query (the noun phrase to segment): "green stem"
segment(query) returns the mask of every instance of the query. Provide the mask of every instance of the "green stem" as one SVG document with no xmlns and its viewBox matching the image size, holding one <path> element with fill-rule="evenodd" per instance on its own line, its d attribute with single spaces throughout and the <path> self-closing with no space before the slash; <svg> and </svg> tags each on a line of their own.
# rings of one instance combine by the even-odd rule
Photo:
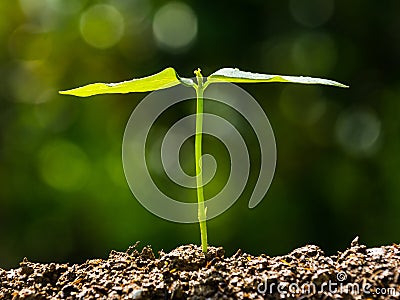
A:
<svg viewBox="0 0 400 300">
<path fill-rule="evenodd" d="M 207 237 L 206 214 L 206 209 L 204 205 L 204 196 L 203 189 L 202 170 L 201 172 L 202 164 L 202 140 L 203 118 L 203 91 L 204 93 L 203 79 L 200 68 L 195 72 L 198 84 L 196 88 L 196 122 L 195 145 L 195 155 L 196 177 L 197 194 L 198 204 L 198 217 L 200 228 L 202 250 L 205 254 L 207 251 Z"/>
</svg>

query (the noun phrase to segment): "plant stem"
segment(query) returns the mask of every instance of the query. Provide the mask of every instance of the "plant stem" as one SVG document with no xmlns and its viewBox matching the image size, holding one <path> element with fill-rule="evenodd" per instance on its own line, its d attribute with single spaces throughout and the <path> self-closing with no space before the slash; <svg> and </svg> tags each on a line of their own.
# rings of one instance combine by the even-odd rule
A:
<svg viewBox="0 0 400 300">
<path fill-rule="evenodd" d="M 200 228 L 202 250 L 205 254 L 207 251 L 207 237 L 206 214 L 206 209 L 204 205 L 203 183 L 202 174 L 202 146 L 203 112 L 203 91 L 204 93 L 203 79 L 200 68 L 195 72 L 198 84 L 196 88 L 196 122 L 195 145 L 195 155 L 196 177 L 197 194 L 198 206 L 198 217 Z"/>
</svg>

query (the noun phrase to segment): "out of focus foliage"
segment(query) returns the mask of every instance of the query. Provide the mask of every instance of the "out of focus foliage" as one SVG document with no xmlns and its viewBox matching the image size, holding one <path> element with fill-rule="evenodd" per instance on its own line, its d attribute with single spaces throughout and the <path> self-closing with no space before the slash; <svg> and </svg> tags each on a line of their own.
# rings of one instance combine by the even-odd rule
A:
<svg viewBox="0 0 400 300">
<path fill-rule="evenodd" d="M 239 247 L 250 253 L 280 254 L 307 243 L 318 244 L 329 253 L 342 249 L 357 235 L 370 246 L 399 241 L 400 215 L 400 75 L 400 20 L 398 16 L 400 1 L 390 0 L 384 3 L 357 1 L 177 1 L 125 0 L 93 1 L 86 0 L 0 1 L 0 72 L 1 76 L 0 111 L 0 268 L 14 267 L 25 256 L 37 261 L 81 261 L 90 257 L 104 257 L 110 249 L 124 249 L 138 240 L 155 248 L 168 250 L 180 244 L 199 242 L 198 225 L 180 225 L 161 220 L 145 210 L 133 197 L 124 178 L 121 159 L 121 144 L 125 125 L 132 111 L 145 94 L 111 95 L 82 100 L 58 95 L 56 91 L 93 82 L 114 82 L 155 73 L 171 65 L 184 77 L 192 77 L 194 68 L 201 67 L 205 76 L 222 67 L 236 66 L 244 70 L 282 74 L 305 75 L 335 79 L 351 86 L 348 90 L 323 87 L 273 84 L 245 87 L 260 103 L 269 117 L 277 139 L 278 161 L 275 178 L 263 202 L 253 210 L 247 209 L 247 200 L 255 183 L 254 175 L 241 199 L 223 215 L 209 222 L 209 242 L 214 245 L 222 245 L 231 253 Z M 155 132 L 166 132 L 170 120 L 194 113 L 194 106 L 181 106 L 158 124 Z M 217 159 L 227 160 L 225 148 L 214 138 L 204 138 L 204 150 L 215 155 Z M 192 144 L 189 140 L 182 149 L 181 157 L 189 172 L 194 165 Z M 255 145 L 251 155 L 253 174 L 257 174 L 258 150 Z M 173 192 L 172 183 L 161 179 L 162 188 Z M 251 129 L 247 129 L 249 145 L 256 144 Z M 213 194 L 218 185 L 214 183 L 207 193 Z M 153 165 L 155 174 L 162 167 Z M 157 146 L 148 150 L 157 152 Z"/>
</svg>

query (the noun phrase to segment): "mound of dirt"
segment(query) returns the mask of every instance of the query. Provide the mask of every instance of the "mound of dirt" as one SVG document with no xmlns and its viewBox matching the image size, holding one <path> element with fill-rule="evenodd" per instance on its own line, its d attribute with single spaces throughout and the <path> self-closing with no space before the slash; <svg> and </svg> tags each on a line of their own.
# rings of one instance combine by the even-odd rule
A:
<svg viewBox="0 0 400 300">
<path fill-rule="evenodd" d="M 82 264 L 73 265 L 52 263 L 46 264 L 30 262 L 25 258 L 17 269 L 6 270 L 0 269 L 0 299 L 400 299 L 400 246 L 396 244 L 369 249 L 363 245 L 359 245 L 357 237 L 348 249 L 333 256 L 326 256 L 318 246 L 309 245 L 299 248 L 284 256 L 270 257 L 265 255 L 253 256 L 238 250 L 232 257 L 225 257 L 223 248 L 209 247 L 208 254 L 203 254 L 199 246 L 191 245 L 180 246 L 168 253 L 160 251 L 156 257 L 150 247 L 145 247 L 139 252 L 134 245 L 125 252 L 112 251 L 107 259 L 91 259 Z"/>
</svg>

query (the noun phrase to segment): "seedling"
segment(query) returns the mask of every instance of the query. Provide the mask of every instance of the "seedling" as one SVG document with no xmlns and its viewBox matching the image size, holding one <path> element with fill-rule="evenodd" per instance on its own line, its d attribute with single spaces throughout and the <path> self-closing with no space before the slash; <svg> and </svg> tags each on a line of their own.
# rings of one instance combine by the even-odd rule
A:
<svg viewBox="0 0 400 300">
<path fill-rule="evenodd" d="M 196 92 L 196 118 L 195 141 L 195 166 L 198 209 L 198 219 L 200 227 L 201 239 L 201 243 L 203 252 L 207 252 L 207 233 L 206 220 L 207 208 L 204 204 L 203 185 L 203 179 L 201 171 L 202 165 L 202 139 L 203 117 L 203 95 L 204 91 L 210 84 L 221 82 L 246 83 L 281 82 L 308 84 L 318 84 L 335 86 L 340 87 L 347 87 L 346 85 L 330 80 L 310 77 L 273 75 L 245 72 L 235 68 L 224 68 L 217 71 L 207 77 L 205 82 L 200 69 L 195 70 L 196 80 L 180 77 L 173 68 L 169 67 L 158 73 L 150 76 L 117 83 L 95 83 L 73 89 L 59 92 L 62 94 L 84 97 L 101 94 L 140 92 L 148 92 L 172 87 L 180 84 L 186 86 L 194 88 Z"/>
</svg>

